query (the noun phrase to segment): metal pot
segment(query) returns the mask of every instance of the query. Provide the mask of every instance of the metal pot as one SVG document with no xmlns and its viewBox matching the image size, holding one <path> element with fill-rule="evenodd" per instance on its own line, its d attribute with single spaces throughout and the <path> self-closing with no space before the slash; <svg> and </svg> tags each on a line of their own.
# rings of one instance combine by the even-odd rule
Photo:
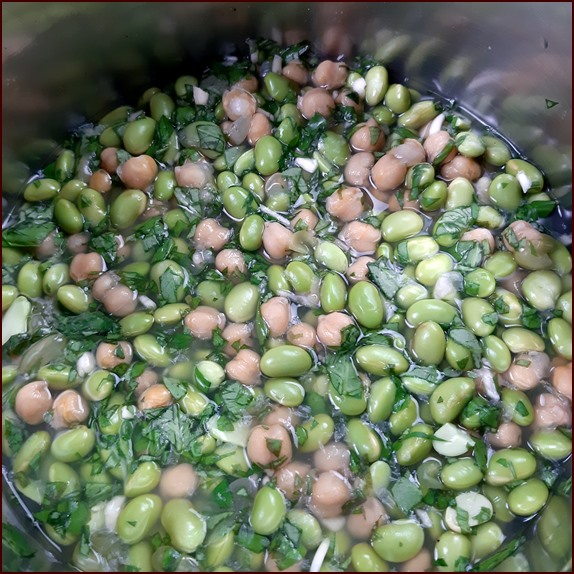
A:
<svg viewBox="0 0 574 574">
<path fill-rule="evenodd" d="M 420 90 L 442 94 L 505 135 L 544 170 L 562 209 L 548 222 L 567 244 L 571 244 L 572 62 L 572 4 L 563 2 L 501 3 L 378 3 L 349 2 L 343 3 L 135 3 L 70 3 L 66 2 L 30 3 L 5 2 L 2 6 L 3 47 L 3 204 L 20 190 L 24 181 L 53 154 L 66 131 L 104 113 L 120 101 L 136 101 L 145 87 L 160 85 L 180 72 L 198 73 L 205 62 L 228 51 L 233 43 L 242 44 L 246 37 L 265 36 L 287 44 L 309 38 L 327 55 L 372 54 L 385 62 L 394 77 Z M 30 519 L 9 503 L 3 506 L 4 518 L 28 531 L 38 542 L 38 553 L 18 569 L 52 570 L 58 551 L 31 526 Z"/>
</svg>

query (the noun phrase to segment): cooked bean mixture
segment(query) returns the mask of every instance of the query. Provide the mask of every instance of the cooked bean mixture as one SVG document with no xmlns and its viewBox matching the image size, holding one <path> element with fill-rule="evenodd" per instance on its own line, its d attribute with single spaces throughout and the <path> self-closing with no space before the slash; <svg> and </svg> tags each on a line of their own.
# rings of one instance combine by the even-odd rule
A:
<svg viewBox="0 0 574 574">
<path fill-rule="evenodd" d="M 8 480 L 38 525 L 75 567 L 85 571 L 360 571 L 560 571 L 570 558 L 572 347 L 571 254 L 543 223 L 557 207 L 542 172 L 493 131 L 455 107 L 392 80 L 386 67 L 371 58 L 321 60 L 306 42 L 283 49 L 271 41 L 249 41 L 249 55 L 216 63 L 200 77 L 184 75 L 164 89 L 148 88 L 136 106 L 122 106 L 71 134 L 55 160 L 28 182 L 2 236 L 3 449 Z"/>
</svg>

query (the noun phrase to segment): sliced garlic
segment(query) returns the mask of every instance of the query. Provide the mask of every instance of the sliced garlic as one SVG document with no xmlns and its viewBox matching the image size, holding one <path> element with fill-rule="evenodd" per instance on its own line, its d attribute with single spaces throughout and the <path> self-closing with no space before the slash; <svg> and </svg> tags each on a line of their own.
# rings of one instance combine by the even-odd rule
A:
<svg viewBox="0 0 574 574">
<path fill-rule="evenodd" d="M 444 456 L 453 457 L 459 456 L 465 453 L 474 445 L 474 441 L 467 432 L 463 430 L 451 423 L 446 423 L 437 430 L 434 434 L 435 438 L 442 440 L 433 440 L 433 447 L 436 452 Z"/>
</svg>

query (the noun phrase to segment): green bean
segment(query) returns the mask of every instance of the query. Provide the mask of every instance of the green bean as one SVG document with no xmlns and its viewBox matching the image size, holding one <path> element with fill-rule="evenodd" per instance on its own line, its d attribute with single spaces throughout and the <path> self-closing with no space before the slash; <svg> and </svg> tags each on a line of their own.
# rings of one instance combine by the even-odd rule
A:
<svg viewBox="0 0 574 574">
<path fill-rule="evenodd" d="M 505 164 L 506 173 L 516 177 L 517 179 L 523 177 L 526 181 L 520 185 L 524 185 L 525 193 L 531 194 L 541 192 L 544 186 L 544 179 L 542 174 L 535 166 L 530 163 L 520 159 L 511 159 Z"/>
<path fill-rule="evenodd" d="M 112 393 L 116 379 L 114 375 L 110 371 L 104 370 L 97 370 L 92 373 L 84 382 L 82 386 L 82 394 L 88 399 L 92 401 L 100 401 L 105 399 Z"/>
<path fill-rule="evenodd" d="M 297 377 L 304 374 L 310 370 L 312 365 L 312 359 L 308 352 L 301 348 L 291 345 L 281 345 L 265 352 L 261 358 L 260 367 L 263 374 L 269 377 Z"/>
<path fill-rule="evenodd" d="M 529 304 L 536 309 L 540 311 L 546 311 L 554 308 L 562 290 L 562 284 L 559 276 L 551 271 L 539 270 L 528 274 L 524 279 L 521 286 L 522 293 Z"/>
<path fill-rule="evenodd" d="M 506 164 L 511 159 L 511 154 L 507 145 L 501 140 L 493 136 L 487 136 L 482 136 L 482 140 L 486 148 L 484 155 L 484 157 L 489 164 L 500 167 Z"/>
<path fill-rule="evenodd" d="M 32 464 L 35 463 L 45 455 L 50 448 L 51 440 L 49 433 L 45 431 L 37 431 L 26 439 L 13 459 L 12 464 L 12 469 L 15 474 L 27 474 Z"/>
<path fill-rule="evenodd" d="M 396 452 L 397 460 L 401 466 L 411 466 L 417 464 L 429 455 L 432 449 L 432 442 L 433 430 L 430 426 L 423 424 L 417 424 L 406 431 L 399 439 L 400 445 Z M 419 435 L 428 435 L 429 439 Z"/>
<path fill-rule="evenodd" d="M 285 100 L 290 91 L 288 79 L 283 76 L 270 71 L 264 78 L 265 86 L 270 96 L 275 100 L 281 102 Z"/>
<path fill-rule="evenodd" d="M 508 508 L 507 501 L 508 494 L 504 488 L 500 486 L 494 486 L 487 484 L 482 484 L 482 491 L 492 503 L 494 511 L 494 516 L 497 521 L 507 523 L 512 521 L 514 517 Z"/>
<path fill-rule="evenodd" d="M 351 448 L 360 458 L 364 458 L 369 462 L 373 462 L 381 457 L 382 448 L 381 441 L 377 433 L 366 424 L 356 418 L 352 418 L 347 424 L 346 441 Z"/>
<path fill-rule="evenodd" d="M 143 572 L 152 572 L 152 546 L 147 542 L 140 542 L 135 544 L 130 545 L 128 552 L 128 556 L 127 566 Z"/>
<path fill-rule="evenodd" d="M 418 263 L 415 270 L 415 275 L 418 282 L 423 285 L 429 287 L 434 286 L 439 278 L 453 269 L 453 259 L 448 255 L 442 253 L 430 257 Z"/>
<path fill-rule="evenodd" d="M 152 96 L 149 102 L 151 117 L 156 121 L 160 121 L 162 117 L 170 118 L 175 109 L 175 104 L 172 98 L 168 95 L 164 93 L 158 92 Z"/>
<path fill-rule="evenodd" d="M 460 154 L 466 157 L 474 158 L 482 156 L 486 152 L 486 147 L 480 136 L 472 132 L 461 132 L 455 139 L 455 144 Z"/>
<path fill-rule="evenodd" d="M 414 327 L 418 327 L 422 323 L 428 321 L 433 321 L 437 323 L 442 327 L 450 326 L 457 314 L 456 309 L 451 305 L 443 301 L 436 299 L 423 299 L 412 304 L 407 311 L 406 316 L 407 322 Z"/>
<path fill-rule="evenodd" d="M 405 432 L 410 426 L 414 424 L 417 418 L 418 414 L 417 402 L 412 397 L 408 397 L 403 407 L 392 414 L 389 419 L 389 424 L 390 430 L 393 435 L 398 436 Z"/>
<path fill-rule="evenodd" d="M 310 266 L 300 261 L 291 261 L 285 269 L 284 276 L 290 284 L 296 293 L 309 293 L 315 286 L 318 280 Z"/>
<path fill-rule="evenodd" d="M 153 194 L 154 198 L 160 201 L 168 201 L 173 197 L 177 184 L 174 173 L 172 171 L 164 170 L 159 172 L 153 184 Z"/>
<path fill-rule="evenodd" d="M 495 290 L 496 286 L 496 282 L 495 278 L 491 272 L 485 269 L 477 268 L 466 275 L 464 281 L 464 288 L 467 295 L 474 297 L 484 298 L 490 296 Z"/>
<path fill-rule="evenodd" d="M 423 211 L 429 212 L 437 210 L 445 206 L 448 194 L 446 182 L 440 180 L 435 180 L 424 189 L 419 197 L 420 206 Z"/>
<path fill-rule="evenodd" d="M 471 537 L 472 555 L 473 560 L 480 560 L 495 552 L 502 544 L 505 538 L 500 526 L 496 522 L 490 521 L 476 526 Z"/>
<path fill-rule="evenodd" d="M 564 277 L 572 271 L 572 257 L 567 247 L 559 241 L 555 240 L 553 242 L 553 246 L 549 253 L 550 258 L 552 261 L 552 268 L 560 275 Z"/>
<path fill-rule="evenodd" d="M 536 471 L 536 461 L 533 455 L 521 448 L 515 448 L 513 449 L 503 449 L 496 452 L 489 460 L 485 479 L 488 484 L 495 485 L 505 485 L 515 480 L 520 480 L 529 478 Z"/>
<path fill-rule="evenodd" d="M 182 319 L 192 310 L 189 306 L 183 303 L 171 303 L 156 309 L 153 314 L 154 322 L 160 325 L 173 325 L 181 323 Z"/>
<path fill-rule="evenodd" d="M 569 291 L 560 296 L 560 297 L 556 303 L 556 310 L 562 313 L 562 318 L 566 321 L 572 326 L 572 290 Z"/>
<path fill-rule="evenodd" d="M 154 323 L 154 316 L 144 312 L 135 312 L 121 319 L 119 322 L 121 334 L 125 337 L 134 337 L 145 334 L 150 330 Z"/>
<path fill-rule="evenodd" d="M 77 201 L 79 194 L 81 190 L 87 187 L 86 183 L 78 179 L 69 179 L 62 187 L 58 195 L 59 199 L 65 199 L 75 203 Z"/>
<path fill-rule="evenodd" d="M 348 262 L 347 257 L 341 248 L 330 242 L 324 241 L 317 245 L 314 251 L 314 257 L 317 262 L 332 271 L 335 271 L 341 273 L 346 273 L 348 266 Z"/>
<path fill-rule="evenodd" d="M 367 281 L 359 281 L 350 289 L 349 293 L 348 308 L 359 324 L 370 329 L 374 329 L 380 326 L 383 321 L 384 313 L 383 300 L 378 289 L 371 283 Z"/>
<path fill-rule="evenodd" d="M 15 286 L 11 285 L 2 285 L 2 310 L 3 312 L 9 308 L 18 296 L 19 292 Z"/>
<path fill-rule="evenodd" d="M 266 485 L 259 489 L 254 500 L 250 518 L 253 529 L 257 534 L 266 536 L 272 534 L 278 530 L 286 516 L 286 506 L 284 497 L 278 490 L 270 486 Z"/>
<path fill-rule="evenodd" d="M 404 562 L 416 556 L 423 546 L 424 540 L 424 530 L 417 524 L 408 520 L 399 520 L 392 523 L 383 525 L 378 527 L 373 534 L 372 541 L 372 545 L 376 553 L 382 558 L 391 562 Z"/>
<path fill-rule="evenodd" d="M 239 237 L 240 243 L 242 248 L 248 251 L 256 251 L 261 247 L 264 228 L 264 222 L 260 215 L 254 214 L 247 217 L 242 224 Z"/>
<path fill-rule="evenodd" d="M 493 369 L 498 373 L 503 373 L 510 367 L 512 360 L 510 351 L 503 340 L 493 335 L 490 335 L 483 338 L 482 342 L 484 350 L 484 354 Z"/>
<path fill-rule="evenodd" d="M 301 532 L 301 543 L 308 549 L 313 549 L 317 548 L 323 539 L 323 533 L 319 521 L 310 513 L 302 509 L 296 508 L 288 511 L 286 517 L 287 521 L 297 527 Z"/>
<path fill-rule="evenodd" d="M 410 108 L 411 102 L 411 97 L 407 88 L 400 84 L 391 84 L 389 87 L 385 95 L 385 104 L 390 111 L 397 114 L 401 114 L 405 112 Z"/>
<path fill-rule="evenodd" d="M 127 478 L 124 485 L 124 494 L 129 498 L 133 498 L 145 494 L 154 490 L 159 483 L 161 475 L 161 470 L 155 462 L 142 462 Z"/>
<path fill-rule="evenodd" d="M 230 558 L 234 550 L 235 536 L 233 531 L 231 529 L 225 532 L 217 531 L 213 531 L 206 541 L 206 561 L 211 569 L 221 566 Z"/>
<path fill-rule="evenodd" d="M 396 386 L 390 377 L 385 377 L 374 382 L 371 386 L 368 400 L 367 409 L 370 421 L 374 423 L 378 423 L 388 419 L 392 412 L 396 394 Z"/>
<path fill-rule="evenodd" d="M 81 214 L 89 227 L 95 227 L 101 223 L 106 217 L 106 203 L 101 193 L 93 189 L 87 187 L 82 189 L 78 195 L 77 206 Z"/>
<path fill-rule="evenodd" d="M 543 547 L 552 558 L 559 559 L 564 559 L 571 550 L 572 546 L 571 521 L 571 517 L 570 504 L 563 498 L 559 496 L 553 496 L 546 507 L 543 511 L 537 525 L 537 535 Z"/>
<path fill-rule="evenodd" d="M 38 370 L 38 378 L 48 382 L 50 389 L 55 390 L 66 390 L 79 385 L 81 381 L 75 370 L 66 365 L 58 364 L 52 364 L 50 365 L 45 365 Z"/>
<path fill-rule="evenodd" d="M 171 540 L 171 544 L 179 551 L 189 553 L 194 552 L 203 542 L 206 536 L 207 530 L 206 521 L 193 507 L 190 501 L 183 499 L 171 499 L 163 508 L 161 512 L 161 523 L 169 535 Z"/>
<path fill-rule="evenodd" d="M 503 331 L 502 335 L 502 339 L 512 353 L 519 353 L 532 351 L 543 352 L 545 347 L 544 341 L 541 336 L 527 329 L 520 327 L 511 327 Z M 550 333 L 550 321 L 549 323 L 549 335 Z M 555 321 L 558 319 L 552 319 Z"/>
<path fill-rule="evenodd" d="M 495 279 L 500 279 L 511 275 L 517 268 L 517 264 L 510 252 L 498 251 L 485 260 L 484 264 L 484 268 L 491 273 Z"/>
<path fill-rule="evenodd" d="M 378 65 L 370 68 L 367 72 L 365 76 L 366 85 L 365 90 L 365 100 L 369 106 L 374 106 L 380 103 L 384 98 L 389 86 L 389 82 L 387 69 L 383 66 Z"/>
<path fill-rule="evenodd" d="M 444 332 L 438 323 L 431 321 L 426 321 L 417 326 L 411 343 L 413 356 L 420 363 L 424 365 L 438 365 L 442 360 L 444 356 L 446 348 L 446 340 Z"/>
<path fill-rule="evenodd" d="M 439 250 L 439 244 L 432 237 L 426 236 L 417 236 L 401 242 L 397 246 L 395 252 L 395 258 L 400 257 L 409 263 L 416 263 L 437 254 Z"/>
<path fill-rule="evenodd" d="M 151 365 L 161 367 L 168 367 L 171 363 L 171 358 L 166 347 L 163 346 L 153 335 L 147 334 L 135 336 L 133 343 L 135 351 L 141 359 L 150 363 Z"/>
<path fill-rule="evenodd" d="M 282 155 L 282 147 L 280 142 L 272 136 L 268 135 L 265 135 L 258 140 L 255 146 L 255 166 L 261 175 L 266 176 L 271 175 L 279 170 L 279 165 Z"/>
<path fill-rule="evenodd" d="M 136 544 L 142 541 L 154 527 L 160 517 L 162 510 L 162 502 L 158 495 L 150 494 L 144 494 L 134 498 L 126 504 L 119 514 L 116 527 L 117 533 L 121 540 L 128 544 Z"/>
<path fill-rule="evenodd" d="M 194 76 L 186 75 L 182 75 L 175 81 L 174 88 L 175 92 L 178 97 L 185 97 L 191 92 L 193 92 L 192 87 L 198 85 L 198 80 Z"/>
<path fill-rule="evenodd" d="M 113 225 L 119 229 L 125 229 L 133 225 L 146 209 L 147 205 L 147 197 L 145 193 L 136 189 L 130 189 L 121 193 L 113 202 L 110 209 L 110 218 Z"/>
<path fill-rule="evenodd" d="M 474 200 L 474 188 L 472 184 L 468 179 L 461 177 L 457 177 L 450 182 L 447 189 L 447 197 L 445 207 L 448 211 L 456 208 L 470 206 Z"/>
<path fill-rule="evenodd" d="M 46 270 L 42 279 L 42 284 L 43 290 L 46 295 L 52 295 L 56 293 L 60 287 L 70 282 L 69 267 L 66 263 L 56 263 Z"/>
<path fill-rule="evenodd" d="M 495 230 L 503 226 L 505 221 L 504 217 L 496 208 L 489 206 L 479 206 L 477 217 L 475 222 L 477 226 L 486 228 L 490 230 Z M 501 254 L 506 252 L 497 252 Z"/>
<path fill-rule="evenodd" d="M 167 303 L 174 303 L 182 301 L 185 295 L 185 288 L 187 281 L 186 273 L 180 265 L 174 261 L 166 259 L 155 264 L 151 268 L 150 273 L 150 277 Z"/>
<path fill-rule="evenodd" d="M 422 127 L 427 123 L 435 118 L 440 113 L 432 99 L 423 101 L 415 102 L 407 111 L 400 115 L 397 122 L 399 126 L 412 130 L 416 130 Z"/>
<path fill-rule="evenodd" d="M 209 399 L 206 396 L 192 388 L 189 388 L 183 398 L 179 400 L 179 405 L 186 414 L 194 417 L 198 417 L 202 415 L 210 403 Z"/>
</svg>

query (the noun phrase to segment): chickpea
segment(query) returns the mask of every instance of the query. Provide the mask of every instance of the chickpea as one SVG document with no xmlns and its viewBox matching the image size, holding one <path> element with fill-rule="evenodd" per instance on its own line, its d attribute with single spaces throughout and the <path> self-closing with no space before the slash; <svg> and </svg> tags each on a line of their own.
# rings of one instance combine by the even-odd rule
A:
<svg viewBox="0 0 574 574">
<path fill-rule="evenodd" d="M 258 82 L 257 78 L 252 75 L 250 75 L 241 79 L 231 86 L 231 89 L 238 89 L 245 90 L 251 93 L 255 93 L 258 88 Z"/>
<path fill-rule="evenodd" d="M 521 286 L 522 282 L 528 273 L 524 270 L 519 268 L 509 275 L 498 280 L 499 285 L 503 288 L 513 293 L 520 298 L 522 297 L 522 293 Z"/>
<path fill-rule="evenodd" d="M 35 381 L 25 385 L 19 389 L 16 395 L 15 402 L 15 412 L 26 424 L 35 425 L 42 423 L 46 414 L 52 407 L 52 397 L 46 381 Z"/>
<path fill-rule="evenodd" d="M 350 461 L 350 452 L 347 446 L 341 443 L 330 443 L 316 451 L 314 454 L 314 465 L 317 470 L 323 472 L 332 470 L 342 472 L 348 470 Z"/>
<path fill-rule="evenodd" d="M 563 396 L 572 401 L 572 361 L 564 365 L 555 366 L 551 378 L 552 384 L 557 391 Z"/>
<path fill-rule="evenodd" d="M 154 384 L 147 388 L 139 397 L 137 403 L 138 409 L 143 410 L 167 407 L 173 403 L 173 398 L 170 392 L 165 385 L 158 383 L 159 384 Z"/>
<path fill-rule="evenodd" d="M 261 425 L 254 427 L 251 431 L 247 444 L 247 455 L 251 462 L 258 465 L 263 468 L 280 468 L 290 462 L 292 457 L 292 446 L 290 436 L 286 429 L 282 426 L 278 424 L 269 426 Z"/>
<path fill-rule="evenodd" d="M 90 178 L 87 186 L 103 194 L 104 194 L 110 191 L 112 187 L 112 180 L 110 175 L 107 171 L 103 169 L 99 169 L 92 174 Z"/>
<path fill-rule="evenodd" d="M 288 329 L 286 337 L 289 342 L 294 345 L 305 348 L 314 348 L 317 341 L 317 335 L 314 327 L 306 323 L 298 323 Z"/>
<path fill-rule="evenodd" d="M 364 540 L 370 538 L 374 527 L 387 521 L 387 515 L 383 506 L 376 497 L 368 497 L 360 507 L 363 512 L 350 514 L 347 519 L 347 529 L 353 537 Z"/>
<path fill-rule="evenodd" d="M 534 388 L 540 383 L 542 379 L 546 379 L 550 370 L 550 360 L 547 353 L 531 351 L 532 352 L 520 353 L 515 356 L 512 364 L 504 375 L 504 379 L 517 388 L 521 390 L 529 390 Z"/>
<path fill-rule="evenodd" d="M 445 180 L 450 181 L 458 177 L 462 177 L 472 181 L 478 180 L 481 176 L 482 170 L 479 164 L 474 160 L 461 155 L 457 155 L 452 160 L 447 163 L 443 163 L 440 171 L 441 175 Z"/>
<path fill-rule="evenodd" d="M 335 108 L 335 103 L 330 93 L 326 90 L 322 88 L 312 88 L 305 92 L 303 96 L 298 99 L 298 107 L 302 114 L 307 119 L 311 119 L 317 112 L 324 117 L 329 117 Z"/>
<path fill-rule="evenodd" d="M 264 248 L 270 258 L 277 260 L 283 259 L 289 252 L 293 236 L 293 232 L 279 223 L 277 222 L 266 222 L 262 238 Z"/>
<path fill-rule="evenodd" d="M 348 75 L 348 68 L 346 64 L 342 62 L 336 62 L 328 60 L 324 60 L 316 68 L 312 76 L 312 81 L 315 86 L 324 88 L 331 90 L 344 86 Z"/>
<path fill-rule="evenodd" d="M 139 397 L 145 390 L 159 382 L 159 375 L 154 371 L 150 369 L 145 369 L 135 380 L 137 384 L 135 391 L 136 396 Z"/>
<path fill-rule="evenodd" d="M 92 295 L 97 301 L 101 301 L 110 288 L 117 286 L 119 282 L 119 278 L 114 272 L 110 271 L 100 275 L 92 285 Z"/>
<path fill-rule="evenodd" d="M 410 138 L 406 138 L 403 143 L 390 150 L 389 153 L 408 167 L 410 167 L 424 162 L 426 156 L 424 148 L 417 140 Z"/>
<path fill-rule="evenodd" d="M 364 211 L 363 196 L 362 190 L 356 187 L 342 187 L 328 197 L 325 204 L 327 212 L 341 221 L 346 222 L 352 221 L 359 218 Z"/>
<path fill-rule="evenodd" d="M 222 102 L 223 108 L 227 116 L 230 120 L 234 121 L 242 117 L 249 117 L 255 115 L 257 108 L 257 104 L 256 100 L 252 94 L 244 89 L 239 88 L 235 88 L 225 92 L 223 95 Z"/>
<path fill-rule="evenodd" d="M 346 275 L 350 282 L 353 283 L 367 279 L 368 273 L 368 264 L 375 262 L 374 258 L 367 256 L 363 256 L 356 259 L 348 268 L 346 272 Z"/>
<path fill-rule="evenodd" d="M 201 189 L 213 181 L 212 168 L 207 162 L 203 161 L 192 162 L 188 158 L 183 165 L 175 167 L 174 172 L 177 185 L 183 187 L 191 187 Z"/>
<path fill-rule="evenodd" d="M 224 348 L 224 352 L 228 355 L 235 356 L 238 352 L 235 347 L 253 347 L 253 340 L 251 336 L 253 331 L 253 327 L 251 324 L 237 323 L 230 323 L 222 330 L 222 337 L 226 340 L 227 344 Z"/>
<path fill-rule="evenodd" d="M 270 426 L 272 425 L 279 424 L 289 429 L 293 427 L 300 422 L 299 417 L 294 413 L 293 409 L 286 407 L 277 405 L 272 411 L 267 414 L 263 420 L 263 424 Z"/>
<path fill-rule="evenodd" d="M 350 325 L 354 324 L 350 316 L 340 312 L 336 312 L 325 315 L 318 316 L 317 336 L 320 342 L 327 347 L 337 347 L 341 345 L 342 341 L 341 331 Z"/>
<path fill-rule="evenodd" d="M 199 483 L 199 478 L 191 464 L 185 463 L 163 469 L 159 484 L 159 491 L 160 495 L 163 499 L 180 498 L 187 498 L 193 495 Z"/>
<path fill-rule="evenodd" d="M 100 155 L 100 164 L 103 169 L 110 174 L 115 174 L 119 166 L 119 161 L 117 156 L 118 148 L 112 147 L 108 147 L 103 149 Z"/>
<path fill-rule="evenodd" d="M 109 289 L 104 295 L 102 299 L 102 302 L 107 312 L 118 317 L 124 317 L 134 312 L 137 305 L 136 293 L 124 285 L 118 285 Z"/>
<path fill-rule="evenodd" d="M 350 139 L 350 144 L 353 149 L 360 152 L 369 152 L 380 151 L 383 147 L 385 143 L 385 136 L 375 120 L 372 118 L 363 124 L 359 124 L 360 127 L 354 132 Z"/>
<path fill-rule="evenodd" d="M 375 159 L 373 154 L 369 152 L 360 152 L 351 156 L 345 167 L 344 172 L 345 181 L 351 185 L 365 187 L 369 184 L 369 178 L 371 170 L 375 163 Z"/>
<path fill-rule="evenodd" d="M 329 471 L 320 474 L 313 484 L 310 504 L 310 508 L 315 515 L 321 518 L 332 518 L 340 515 L 342 511 L 342 506 L 351 498 L 351 489 L 347 481 L 339 474 L 333 471 Z"/>
<path fill-rule="evenodd" d="M 72 253 L 76 254 L 81 253 L 86 253 L 88 248 L 88 244 L 90 236 L 89 233 L 81 232 L 82 233 L 71 234 L 67 239 L 66 245 L 68 250 Z"/>
<path fill-rule="evenodd" d="M 426 572 L 431 570 L 432 566 L 432 558 L 431 554 L 429 550 L 424 547 L 418 554 L 409 560 L 403 562 L 400 566 L 400 572 Z"/>
<path fill-rule="evenodd" d="M 505 422 L 500 424 L 496 432 L 497 433 L 487 433 L 486 437 L 491 446 L 495 448 L 507 448 L 520 446 L 522 439 L 522 431 L 520 426 L 512 422 Z"/>
<path fill-rule="evenodd" d="M 211 249 L 219 252 L 230 239 L 232 234 L 231 230 L 222 226 L 214 219 L 209 218 L 203 220 L 197 225 L 194 236 L 195 243 L 198 249 Z"/>
<path fill-rule="evenodd" d="M 432 164 L 438 155 L 443 152 L 446 146 L 454 143 L 450 135 L 447 131 L 439 131 L 427 137 L 423 145 L 426 155 L 427 162 Z M 457 151 L 453 144 L 451 151 L 441 163 L 448 163 L 456 156 Z"/>
<path fill-rule="evenodd" d="M 280 337 L 286 333 L 291 319 L 291 311 L 289 301 L 284 297 L 273 297 L 261 305 L 261 313 L 262 317 L 269 329 L 269 333 L 271 337 Z"/>
<path fill-rule="evenodd" d="M 56 253 L 57 249 L 55 241 L 56 239 L 56 233 L 57 232 L 53 231 L 48 234 L 36 249 L 35 252 L 36 257 L 41 260 L 47 259 Z"/>
<path fill-rule="evenodd" d="M 314 212 L 309 209 L 302 209 L 297 212 L 291 221 L 291 228 L 294 229 L 304 224 L 308 230 L 313 230 L 316 226 L 319 220 L 317 216 Z M 301 224 L 298 222 L 302 222 Z"/>
<path fill-rule="evenodd" d="M 306 489 L 306 480 L 310 470 L 310 465 L 299 461 L 295 461 L 284 466 L 276 472 L 275 476 L 277 485 L 278 488 L 283 491 L 285 495 L 289 500 L 293 500 L 299 497 Z"/>
<path fill-rule="evenodd" d="M 517 250 L 516 245 L 508 242 L 506 230 L 511 229 L 517 241 L 520 245 L 526 243 L 524 248 L 529 251 L 538 254 L 547 253 L 552 247 L 552 243 L 547 236 L 538 231 L 528 222 L 522 220 L 518 220 L 511 223 L 502 234 L 503 242 L 507 250 L 513 253 Z"/>
<path fill-rule="evenodd" d="M 89 406 L 86 400 L 78 393 L 74 390 L 66 390 L 58 395 L 55 399 L 53 405 L 53 416 L 49 424 L 55 429 L 69 428 L 78 424 L 84 423 L 87 419 L 89 415 Z"/>
<path fill-rule="evenodd" d="M 296 562 L 288 567 L 284 569 L 280 569 L 278 563 L 276 559 L 273 555 L 269 553 L 265 560 L 265 570 L 268 572 L 302 572 L 302 562 L 300 561 Z"/>
<path fill-rule="evenodd" d="M 335 100 L 336 103 L 346 107 L 350 107 L 354 109 L 357 113 L 363 113 L 363 104 L 361 100 L 357 100 L 357 94 L 353 90 L 345 89 L 340 90 Z"/>
<path fill-rule="evenodd" d="M 207 340 L 211 339 L 213 331 L 218 328 L 223 330 L 226 320 L 224 314 L 219 312 L 213 308 L 205 306 L 198 306 L 195 310 L 191 311 L 184 319 L 185 326 L 189 329 L 192 335 L 198 339 Z"/>
<path fill-rule="evenodd" d="M 482 242 L 486 241 L 488 244 L 490 253 L 493 253 L 495 249 L 495 242 L 494 238 L 492 234 L 488 229 L 484 228 L 476 228 L 471 230 L 464 233 L 461 237 L 461 241 L 469 241 Z"/>
<path fill-rule="evenodd" d="M 117 345 L 102 342 L 98 346 L 96 353 L 96 361 L 99 368 L 106 369 L 112 369 L 123 363 L 124 364 L 131 364 L 133 357 L 133 352 L 131 344 L 125 341 L 120 341 Z"/>
<path fill-rule="evenodd" d="M 292 61 L 285 65 L 282 70 L 282 74 L 290 80 L 302 86 L 307 84 L 309 78 L 309 74 L 307 70 L 304 66 L 300 61 Z"/>
<path fill-rule="evenodd" d="M 389 152 L 378 160 L 371 169 L 371 178 L 374 185 L 379 192 L 388 192 L 394 190 L 400 185 L 404 183 L 408 167 Z"/>
<path fill-rule="evenodd" d="M 252 386 L 257 385 L 260 381 L 261 374 L 259 366 L 260 364 L 260 357 L 258 353 L 248 349 L 241 349 L 233 359 L 228 362 L 225 368 L 228 377 L 241 383 L 248 386 Z"/>
<path fill-rule="evenodd" d="M 247 136 L 247 139 L 250 145 L 254 146 L 259 139 L 266 135 L 271 135 L 272 129 L 271 123 L 265 114 L 258 112 L 252 116 Z"/>
<path fill-rule="evenodd" d="M 381 239 L 381 231 L 366 223 L 359 221 L 352 221 L 344 226 L 338 237 L 359 254 L 373 254 L 376 250 L 377 246 Z"/>
<path fill-rule="evenodd" d="M 151 157 L 147 155 L 140 156 L 131 158 L 124 163 L 118 170 L 118 175 L 126 187 L 136 189 L 144 190 L 152 184 L 158 173 L 158 167 L 156 161 Z"/>
<path fill-rule="evenodd" d="M 242 252 L 236 249 L 224 249 L 218 253 L 215 259 L 215 266 L 218 270 L 229 278 L 241 279 L 247 272 L 247 268 L 244 257 Z"/>
<path fill-rule="evenodd" d="M 542 393 L 537 397 L 534 405 L 535 415 L 535 426 L 544 428 L 571 427 L 571 411 L 568 405 L 561 399 L 557 396 L 549 393 Z"/>
<path fill-rule="evenodd" d="M 99 253 L 91 252 L 85 254 L 81 253 L 74 256 L 71 262 L 69 272 L 71 279 L 76 282 L 84 281 L 95 278 L 105 270 L 105 261 Z"/>
<path fill-rule="evenodd" d="M 387 210 L 391 213 L 409 208 L 417 210 L 419 209 L 419 205 L 416 199 L 410 200 L 410 191 L 406 190 L 403 195 L 402 201 L 400 204 L 395 194 L 391 195 L 388 199 L 388 206 Z"/>
</svg>

